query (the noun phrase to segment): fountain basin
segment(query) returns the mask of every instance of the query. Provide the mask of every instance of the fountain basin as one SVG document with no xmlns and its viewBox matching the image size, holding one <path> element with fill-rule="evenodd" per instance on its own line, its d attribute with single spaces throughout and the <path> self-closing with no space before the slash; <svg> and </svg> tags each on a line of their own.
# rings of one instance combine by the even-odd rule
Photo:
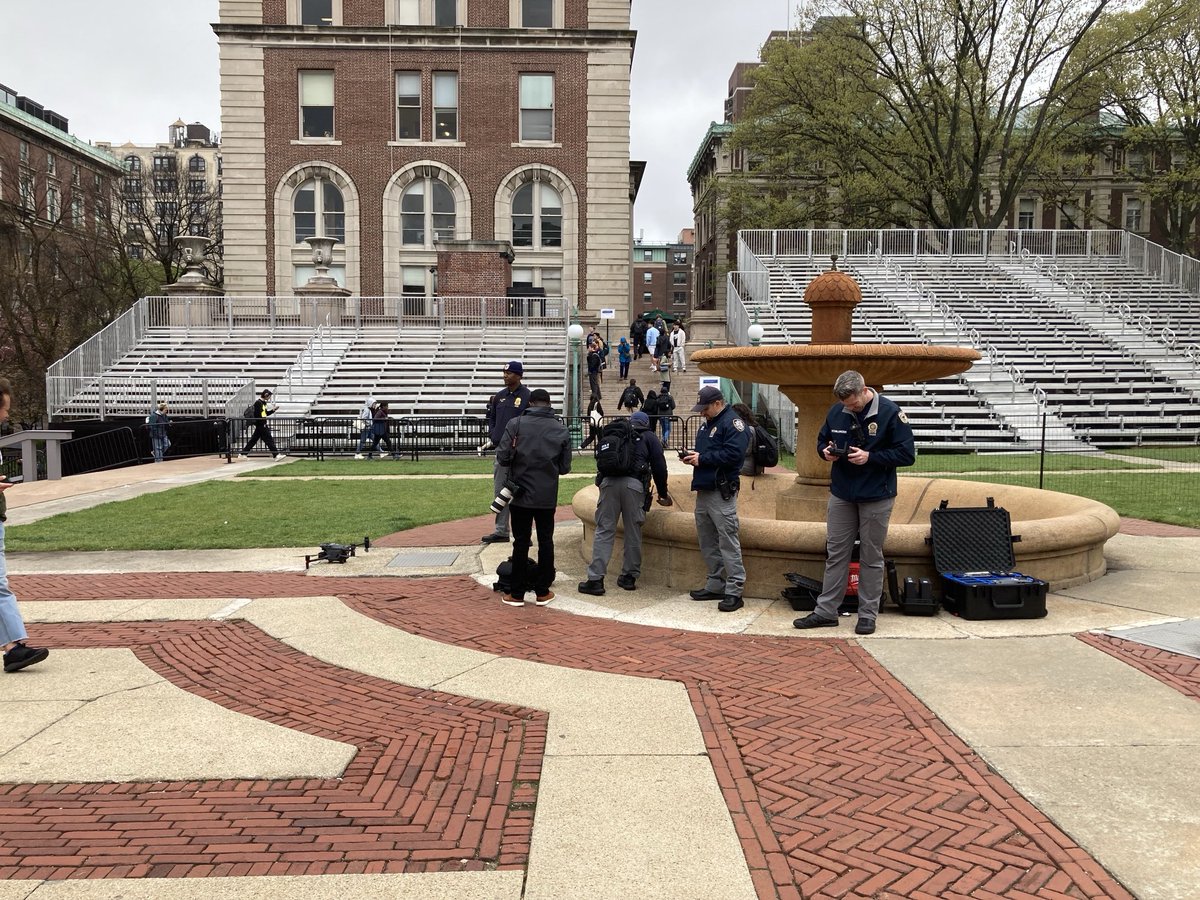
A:
<svg viewBox="0 0 1200 900">
<path fill-rule="evenodd" d="M 1119 530 L 1119 515 L 1103 503 L 1074 495 L 1030 488 L 947 479 L 902 476 L 885 546 L 885 555 L 896 563 L 899 577 L 930 577 L 938 585 L 929 544 L 929 513 L 945 499 L 954 507 L 985 506 L 989 496 L 1010 512 L 1013 533 L 1022 539 L 1014 545 L 1017 571 L 1048 581 L 1052 591 L 1097 579 L 1105 573 L 1104 543 Z M 826 528 L 824 521 L 776 519 L 777 497 L 795 484 L 794 476 L 786 474 L 744 478 L 739 498 L 740 533 L 746 575 L 745 596 L 774 599 L 787 584 L 783 574 L 792 570 L 820 580 L 824 569 Z M 699 552 L 693 515 L 695 495 L 690 492 L 690 476 L 682 475 L 669 479 L 675 507 L 653 506 L 643 528 L 642 580 L 682 590 L 702 586 L 706 565 Z M 585 526 L 581 554 L 590 562 L 598 488 L 590 485 L 574 495 L 572 507 Z M 620 567 L 624 535 L 619 528 L 610 568 Z"/>
</svg>

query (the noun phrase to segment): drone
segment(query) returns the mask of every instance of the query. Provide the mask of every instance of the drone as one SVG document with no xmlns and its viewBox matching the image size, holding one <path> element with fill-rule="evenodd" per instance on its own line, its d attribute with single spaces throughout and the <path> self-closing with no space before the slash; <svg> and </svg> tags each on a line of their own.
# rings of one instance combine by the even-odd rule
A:
<svg viewBox="0 0 1200 900">
<path fill-rule="evenodd" d="M 315 554 L 308 554 L 304 555 L 306 572 L 313 560 L 332 563 L 344 564 L 351 557 L 356 555 L 357 545 L 328 542 L 319 544 L 319 552 Z M 370 552 L 370 539 L 367 535 L 362 542 L 363 552 Z"/>
</svg>

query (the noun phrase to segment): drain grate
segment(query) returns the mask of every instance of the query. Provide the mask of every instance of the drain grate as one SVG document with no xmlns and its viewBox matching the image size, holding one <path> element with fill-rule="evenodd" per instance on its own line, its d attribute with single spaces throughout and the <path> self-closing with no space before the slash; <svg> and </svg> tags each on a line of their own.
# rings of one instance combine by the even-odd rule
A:
<svg viewBox="0 0 1200 900">
<path fill-rule="evenodd" d="M 428 567 L 451 566 L 455 563 L 459 555 L 459 551 L 445 550 L 435 551 L 416 550 L 399 553 L 388 563 L 388 567 Z"/>
</svg>

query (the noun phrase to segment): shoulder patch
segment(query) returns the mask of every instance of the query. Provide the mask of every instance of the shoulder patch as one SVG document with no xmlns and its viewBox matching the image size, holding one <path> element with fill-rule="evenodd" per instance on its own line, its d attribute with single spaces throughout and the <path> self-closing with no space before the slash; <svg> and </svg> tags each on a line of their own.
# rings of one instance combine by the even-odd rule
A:
<svg viewBox="0 0 1200 900">
<path fill-rule="evenodd" d="M 514 407 L 519 407 L 522 402 L 522 398 L 519 396 L 515 396 L 513 399 L 513 403 Z"/>
<path fill-rule="evenodd" d="M 908 424 L 908 417 L 902 410 L 898 412 L 898 417 L 899 421 L 905 424 Z"/>
<path fill-rule="evenodd" d="M 740 432 L 745 430 L 746 427 L 744 421 L 737 417 L 732 418 L 732 424 L 734 428 Z"/>
</svg>

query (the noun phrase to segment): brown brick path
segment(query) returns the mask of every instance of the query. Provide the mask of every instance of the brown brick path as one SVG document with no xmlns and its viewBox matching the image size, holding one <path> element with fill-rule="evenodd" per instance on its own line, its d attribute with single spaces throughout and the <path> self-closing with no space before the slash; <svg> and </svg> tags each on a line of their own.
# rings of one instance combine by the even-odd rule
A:
<svg viewBox="0 0 1200 900">
<path fill-rule="evenodd" d="M 117 596 L 161 596 L 168 583 L 173 596 L 238 596 L 338 594 L 353 607 L 385 623 L 442 641 L 546 664 L 678 680 L 687 687 L 715 770 L 761 898 L 877 898 L 889 900 L 936 898 L 1130 898 L 1120 884 L 997 775 L 856 643 L 673 631 L 573 616 L 547 608 L 510 609 L 466 577 L 407 580 L 215 575 L 13 577 L 14 587 L 23 599 Z M 306 871 L 332 871 L 346 859 L 309 862 Z M 37 626 L 35 637 L 57 646 L 58 630 Z M 227 874 L 193 865 L 167 874 Z M 503 862 L 519 865 L 527 840 Z M 76 626 L 79 640 L 85 643 L 95 626 Z M 231 629 L 230 625 L 187 624 L 185 628 Z M 393 861 L 382 852 L 371 862 L 384 867 Z M 172 642 L 162 643 L 167 659 L 176 659 Z M 229 702 L 246 703 L 235 691 Z M 91 876 L 113 875 L 94 868 Z"/>
<path fill-rule="evenodd" d="M 526 866 L 546 728 L 545 713 L 405 687 L 324 664 L 277 642 L 245 622 L 146 623 L 36 626 L 38 639 L 55 648 L 131 647 L 145 664 L 180 687 L 233 710 L 300 731 L 356 745 L 358 750 L 341 779 L 323 779 L 0 786 L 0 879 L 237 876 L 480 870 Z M 121 578 L 103 580 L 120 593 Z"/>
<path fill-rule="evenodd" d="M 1107 635 L 1093 634 L 1081 634 L 1076 636 L 1085 643 L 1097 648 L 1145 673 L 1193 699 L 1200 700 L 1200 660 L 1190 656 L 1175 653 Z"/>
</svg>

